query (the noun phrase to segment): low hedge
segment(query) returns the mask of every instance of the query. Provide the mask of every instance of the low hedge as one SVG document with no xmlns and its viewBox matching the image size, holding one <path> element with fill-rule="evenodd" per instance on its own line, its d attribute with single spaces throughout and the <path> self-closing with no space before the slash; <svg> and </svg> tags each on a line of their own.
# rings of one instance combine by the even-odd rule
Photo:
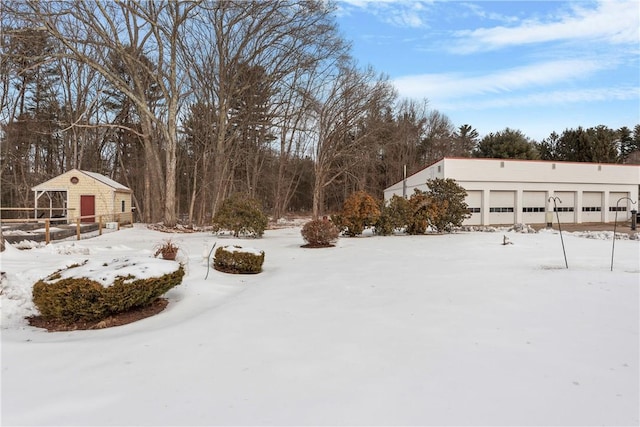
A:
<svg viewBox="0 0 640 427">
<path fill-rule="evenodd" d="M 60 274 L 55 273 L 47 278 L 36 282 L 33 287 L 33 301 L 43 318 L 58 320 L 67 323 L 79 321 L 98 321 L 115 314 L 127 311 L 133 308 L 149 305 L 172 288 L 180 284 L 184 275 L 184 270 L 182 266 L 174 272 L 158 277 L 134 280 L 132 276 L 118 277 L 111 286 L 106 287 L 96 281 L 86 278 L 66 278 L 54 281 Z"/>
<path fill-rule="evenodd" d="M 239 246 L 222 246 L 217 249 L 215 253 L 214 264 L 214 269 L 227 273 L 244 274 L 255 274 L 261 272 L 265 256 L 264 252 L 253 249 L 245 249 Z"/>
</svg>

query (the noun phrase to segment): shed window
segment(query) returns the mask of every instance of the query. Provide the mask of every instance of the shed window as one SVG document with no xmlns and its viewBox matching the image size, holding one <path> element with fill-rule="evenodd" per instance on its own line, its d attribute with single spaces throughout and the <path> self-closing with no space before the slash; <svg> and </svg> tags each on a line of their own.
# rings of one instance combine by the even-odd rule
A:
<svg viewBox="0 0 640 427">
<path fill-rule="evenodd" d="M 122 200 L 121 203 L 121 212 L 125 212 L 126 203 L 125 200 Z"/>
</svg>

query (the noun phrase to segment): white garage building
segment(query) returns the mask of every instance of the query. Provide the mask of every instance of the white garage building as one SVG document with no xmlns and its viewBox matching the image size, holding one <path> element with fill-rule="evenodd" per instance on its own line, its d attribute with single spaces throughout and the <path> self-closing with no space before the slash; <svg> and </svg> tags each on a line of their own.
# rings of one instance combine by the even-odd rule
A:
<svg viewBox="0 0 640 427">
<path fill-rule="evenodd" d="M 384 196 L 387 201 L 394 195 L 410 197 L 416 188 L 427 191 L 426 181 L 435 178 L 452 178 L 468 192 L 466 202 L 472 215 L 463 223 L 467 225 L 492 225 L 522 223 L 535 224 L 548 222 L 545 214 L 554 212 L 554 196 L 561 223 L 613 222 L 616 212 L 618 221 L 628 220 L 631 216 L 631 210 L 638 210 L 638 196 L 640 184 L 640 165 L 607 164 L 474 158 L 445 158 L 385 189 Z M 553 213 L 553 223 L 557 219 Z"/>
</svg>

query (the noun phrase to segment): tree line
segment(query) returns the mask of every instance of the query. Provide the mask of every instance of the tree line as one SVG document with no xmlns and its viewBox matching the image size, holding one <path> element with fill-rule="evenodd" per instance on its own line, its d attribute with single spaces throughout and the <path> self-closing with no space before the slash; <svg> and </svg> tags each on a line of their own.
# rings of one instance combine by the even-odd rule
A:
<svg viewBox="0 0 640 427">
<path fill-rule="evenodd" d="M 625 162 L 638 150 L 640 128 L 611 130 L 605 127 L 566 130 L 537 143 L 516 130 L 507 129 L 481 137 L 469 123 L 456 128 L 448 117 L 430 106 L 427 100 L 401 99 L 385 74 L 357 63 L 336 25 L 334 4 L 321 0 L 227 1 L 177 0 L 98 2 L 91 0 L 48 1 L 6 0 L 0 3 L 2 61 L 0 65 L 0 178 L 2 207 L 31 207 L 33 197 L 30 188 L 74 167 L 101 173 L 132 188 L 139 219 L 148 222 L 207 224 L 230 195 L 241 193 L 256 199 L 276 218 L 293 211 L 310 211 L 316 216 L 339 209 L 350 193 L 362 191 L 381 196 L 384 188 L 444 156 L 534 158 L 578 161 Z"/>
</svg>

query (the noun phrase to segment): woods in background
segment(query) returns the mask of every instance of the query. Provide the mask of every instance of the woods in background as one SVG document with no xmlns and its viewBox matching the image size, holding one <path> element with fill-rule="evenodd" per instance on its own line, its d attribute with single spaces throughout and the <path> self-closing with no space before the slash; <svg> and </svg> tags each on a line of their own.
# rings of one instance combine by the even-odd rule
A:
<svg viewBox="0 0 640 427">
<path fill-rule="evenodd" d="M 232 1 L 155 1 L 129 0 L 120 2 L 7 0 L 0 3 L 2 23 L 0 76 L 1 206 L 32 207 L 32 187 L 72 168 L 99 172 L 133 189 L 139 220 L 150 222 L 207 224 L 230 194 L 242 193 L 259 200 L 275 219 L 291 211 L 311 211 L 316 216 L 339 209 L 350 194 L 361 190 L 380 197 L 384 188 L 402 179 L 404 168 L 410 174 L 445 156 L 468 156 L 608 162 L 626 162 L 639 148 L 640 126 L 615 130 L 601 127 L 563 131 L 537 143 L 516 130 L 506 129 L 481 138 L 469 123 L 457 127 L 443 114 L 429 106 L 427 100 L 399 99 L 393 86 L 384 75 L 356 63 L 336 27 L 333 5 L 325 1 L 289 0 L 262 2 Z"/>
</svg>

